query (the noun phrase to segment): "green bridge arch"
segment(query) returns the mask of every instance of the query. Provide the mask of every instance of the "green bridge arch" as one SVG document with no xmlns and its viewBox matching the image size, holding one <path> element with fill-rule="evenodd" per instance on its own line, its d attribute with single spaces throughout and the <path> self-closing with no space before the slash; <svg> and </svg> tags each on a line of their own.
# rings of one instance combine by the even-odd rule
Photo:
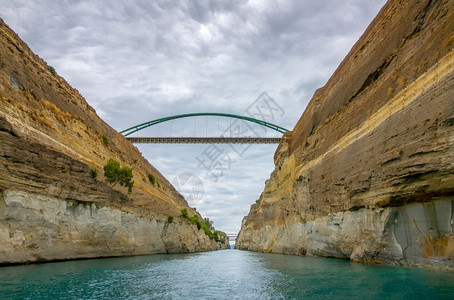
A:
<svg viewBox="0 0 454 300">
<path fill-rule="evenodd" d="M 134 126 L 119 132 L 125 135 L 123 136 L 128 136 L 136 132 L 146 128 L 154 125 L 172 120 L 183 118 L 195 117 L 200 116 L 217 116 L 230 118 L 239 119 L 251 122 L 269 128 L 278 132 L 283 133 L 288 132 L 289 130 L 280 126 L 261 120 L 245 116 L 238 115 L 234 114 L 222 113 L 189 113 L 187 114 L 183 114 L 170 116 L 150 121 L 140 124 Z"/>
</svg>

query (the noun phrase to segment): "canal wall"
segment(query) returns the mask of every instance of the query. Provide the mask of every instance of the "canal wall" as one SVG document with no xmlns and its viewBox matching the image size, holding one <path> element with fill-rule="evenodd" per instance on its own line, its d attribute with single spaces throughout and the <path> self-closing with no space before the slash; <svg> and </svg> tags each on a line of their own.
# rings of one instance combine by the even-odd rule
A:
<svg viewBox="0 0 454 300">
<path fill-rule="evenodd" d="M 151 212 L 139 209 L 127 211 L 94 203 L 65 200 L 50 196 L 7 190 L 1 205 L 0 239 L 2 243 L 0 249 L 0 263 L 41 262 L 45 261 L 100 257 L 123 256 L 163 253 L 182 253 L 222 249 L 223 245 L 210 240 L 203 231 L 199 231 L 195 225 L 187 222 L 171 222 Z"/>
<path fill-rule="evenodd" d="M 408 1 L 390 0 L 383 8 L 323 88 L 318 89 L 293 130 L 284 136 L 275 154 L 275 167 L 258 202 L 252 205 L 249 214 L 244 219 L 236 244 L 236 248 L 257 251 L 346 258 L 357 261 L 409 265 L 454 267 L 453 201 L 454 193 L 454 1 Z"/>
<path fill-rule="evenodd" d="M 181 209 L 186 208 L 190 216 L 197 214 L 202 221 L 202 216 L 193 209 L 162 174 L 151 165 L 132 144 L 98 117 L 95 111 L 76 90 L 69 85 L 54 69 L 32 52 L 24 42 L 0 19 L 0 264 L 23 263 L 69 259 L 159 253 L 194 252 L 228 248 L 228 243 L 222 244 L 208 238 L 202 229 L 197 229 L 197 225 L 181 217 Z M 120 166 L 132 169 L 133 178 L 129 187 L 107 182 L 104 176 L 104 167 L 110 159 L 117 161 Z"/>
</svg>

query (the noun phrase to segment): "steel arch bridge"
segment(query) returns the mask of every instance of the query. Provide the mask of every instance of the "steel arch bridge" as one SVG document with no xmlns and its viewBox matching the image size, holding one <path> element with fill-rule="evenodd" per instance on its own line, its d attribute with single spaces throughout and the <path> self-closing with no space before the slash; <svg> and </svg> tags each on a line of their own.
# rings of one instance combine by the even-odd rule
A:
<svg viewBox="0 0 454 300">
<path fill-rule="evenodd" d="M 177 119 L 204 116 L 214 116 L 238 119 L 254 123 L 273 130 L 283 134 L 289 131 L 288 129 L 262 120 L 240 115 L 224 113 L 210 113 L 206 112 L 204 113 L 192 113 L 175 115 L 153 120 L 133 126 L 124 130 L 120 131 L 128 140 L 134 143 L 249 143 L 257 143 L 264 144 L 279 143 L 282 138 L 262 137 L 186 137 L 129 137 L 129 135 L 144 129 L 158 124 Z"/>
</svg>

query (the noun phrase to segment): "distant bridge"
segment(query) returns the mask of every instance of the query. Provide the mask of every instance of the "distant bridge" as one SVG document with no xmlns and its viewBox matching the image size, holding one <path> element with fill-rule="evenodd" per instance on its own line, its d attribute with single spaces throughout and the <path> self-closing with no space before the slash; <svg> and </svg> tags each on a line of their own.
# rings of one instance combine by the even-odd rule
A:
<svg viewBox="0 0 454 300">
<path fill-rule="evenodd" d="M 193 144 L 210 143 L 227 143 L 232 144 L 236 143 L 247 144 L 275 144 L 280 142 L 282 134 L 288 132 L 289 130 L 280 126 L 261 120 L 245 116 L 223 113 L 191 113 L 187 114 L 183 114 L 166 117 L 150 121 L 136 125 L 121 131 L 127 139 L 133 143 L 168 143 L 172 144 L 177 143 Z M 234 136 L 202 137 L 130 137 L 131 134 L 152 126 L 162 123 L 177 119 L 196 117 L 199 116 L 214 116 L 240 120 L 259 125 L 277 132 L 281 135 L 278 137 L 260 137 L 253 129 L 252 132 L 255 136 L 238 136 Z"/>
<path fill-rule="evenodd" d="M 238 234 L 236 233 L 227 233 L 226 236 L 228 237 L 229 241 L 236 241 Z"/>
</svg>

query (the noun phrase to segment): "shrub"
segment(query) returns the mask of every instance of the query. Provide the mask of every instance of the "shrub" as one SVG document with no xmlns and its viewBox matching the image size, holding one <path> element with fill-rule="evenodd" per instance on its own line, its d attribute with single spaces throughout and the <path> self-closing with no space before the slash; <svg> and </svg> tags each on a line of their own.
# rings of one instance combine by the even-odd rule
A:
<svg viewBox="0 0 454 300">
<path fill-rule="evenodd" d="M 120 169 L 117 178 L 118 176 L 118 181 L 120 185 L 125 186 L 129 186 L 133 177 L 132 170 L 132 168 L 125 166 Z"/>
<path fill-rule="evenodd" d="M 128 192 L 131 193 L 134 182 L 132 179 L 133 177 L 132 168 L 125 166 L 121 167 L 119 162 L 112 159 L 109 159 L 107 163 L 104 167 L 104 175 L 107 182 L 113 186 L 119 183 L 120 185 L 128 188 Z"/>
<path fill-rule="evenodd" d="M 168 223 L 172 223 L 174 218 L 173 216 L 169 216 L 168 219 Z"/>
<path fill-rule="evenodd" d="M 256 199 L 255 202 L 255 203 L 259 203 L 260 201 L 260 199 Z"/>
<path fill-rule="evenodd" d="M 195 223 L 198 222 L 200 222 L 197 214 L 190 218 L 191 221 Z"/>
<path fill-rule="evenodd" d="M 218 242 L 225 243 L 226 238 L 226 234 L 223 232 L 219 231 L 215 231 L 216 236 L 215 240 Z"/>
<path fill-rule="evenodd" d="M 181 213 L 184 218 L 189 219 L 190 219 L 188 213 L 187 208 L 183 208 L 182 210 L 181 208 Z"/>
<path fill-rule="evenodd" d="M 104 167 L 104 175 L 107 182 L 111 184 L 116 184 L 118 177 L 118 175 L 120 172 L 121 167 L 119 162 L 112 159 L 109 159 L 107 163 Z"/>
<path fill-rule="evenodd" d="M 203 223 L 201 223 L 200 227 L 204 230 L 205 234 L 211 239 L 215 238 L 214 237 L 213 232 L 211 232 L 211 230 Z"/>
<path fill-rule="evenodd" d="M 48 66 L 48 69 L 53 76 L 56 76 L 57 74 L 54 67 L 50 66 Z"/>
<path fill-rule="evenodd" d="M 91 176 L 94 180 L 95 178 L 96 180 L 98 173 L 97 169 L 93 168 L 90 169 L 91 175 Z"/>
<path fill-rule="evenodd" d="M 156 184 L 156 178 L 154 177 L 155 176 L 149 173 L 148 176 L 149 181 L 153 184 L 154 187 Z"/>
<path fill-rule="evenodd" d="M 213 239 L 217 242 L 219 242 L 220 241 L 219 236 L 219 235 L 218 231 L 215 231 L 211 234 L 213 235 Z"/>
<path fill-rule="evenodd" d="M 102 138 L 102 140 L 105 146 L 108 146 L 109 142 L 107 137 L 103 135 Z"/>
<path fill-rule="evenodd" d="M 207 225 L 205 226 L 211 230 L 212 229 L 214 229 L 213 225 L 213 221 L 209 221 L 211 220 L 209 218 L 205 218 L 204 220 L 204 224 Z"/>
<path fill-rule="evenodd" d="M 134 181 L 132 181 L 127 184 L 128 190 L 129 195 L 131 192 L 132 194 L 132 190 L 134 182 Z"/>
</svg>

